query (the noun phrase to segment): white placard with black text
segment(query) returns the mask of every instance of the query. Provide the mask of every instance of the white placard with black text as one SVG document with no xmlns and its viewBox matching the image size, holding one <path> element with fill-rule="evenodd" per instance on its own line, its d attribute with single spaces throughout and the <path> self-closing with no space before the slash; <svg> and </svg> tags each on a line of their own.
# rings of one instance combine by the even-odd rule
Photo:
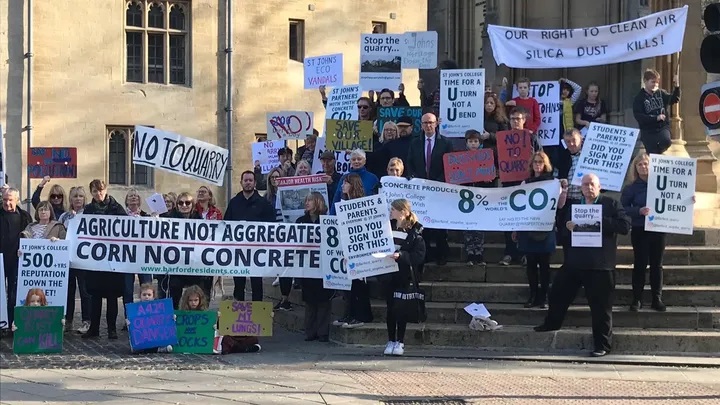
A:
<svg viewBox="0 0 720 405">
<path fill-rule="evenodd" d="M 322 241 L 321 239 L 321 249 L 320 264 L 323 274 L 323 288 L 350 291 L 353 282 L 348 277 L 342 246 L 340 244 L 340 239 L 337 216 L 321 215 L 320 218 Z"/>
<path fill-rule="evenodd" d="M 25 305 L 25 300 L 29 290 L 33 288 L 39 288 L 43 290 L 47 299 L 48 306 L 61 306 L 66 308 L 69 272 L 70 252 L 70 241 L 60 240 L 53 242 L 48 239 L 22 239 L 20 241 L 20 252 L 18 270 L 16 305 L 20 306 Z"/>
<path fill-rule="evenodd" d="M 560 101 L 560 86 L 558 81 L 543 81 L 541 82 L 531 82 L 530 88 L 529 97 L 535 98 L 539 105 L 541 117 L 541 123 L 538 129 L 537 134 L 538 140 L 542 146 L 557 146 L 562 135 L 560 132 L 560 124 L 562 105 Z M 516 85 L 513 88 L 513 99 L 519 95 Z"/>
<path fill-rule="evenodd" d="M 362 90 L 360 86 L 356 84 L 333 88 L 327 96 L 326 112 L 325 117 L 326 119 L 349 120 L 358 120 L 358 115 L 357 100 L 362 96 Z"/>
<path fill-rule="evenodd" d="M 441 70 L 440 75 L 440 134 L 449 137 L 464 137 L 466 130 L 474 129 L 482 132 L 484 128 L 484 107 L 485 69 L 462 69 L 460 70 Z"/>
<path fill-rule="evenodd" d="M 602 247 L 602 204 L 574 204 L 571 208 L 571 221 L 575 224 L 571 234 L 571 247 Z"/>
<path fill-rule="evenodd" d="M 403 38 L 404 34 L 362 34 L 361 39 L 360 62 L 360 77 L 359 82 L 363 89 L 370 90 L 379 91 L 384 88 L 396 89 L 402 81 L 402 57 L 404 45 Z"/>
<path fill-rule="evenodd" d="M 639 133 L 639 129 L 611 125 L 592 122 L 583 143 L 580 157 L 575 170 L 575 174 L 571 182 L 572 185 L 580 186 L 584 175 L 592 173 L 598 176 L 602 190 L 621 191 Z"/>
<path fill-rule="evenodd" d="M 691 235 L 693 232 L 694 200 L 697 170 L 697 159 L 651 154 L 649 166 L 647 194 L 647 207 L 651 210 L 645 218 L 645 230 L 656 232 Z"/>
</svg>

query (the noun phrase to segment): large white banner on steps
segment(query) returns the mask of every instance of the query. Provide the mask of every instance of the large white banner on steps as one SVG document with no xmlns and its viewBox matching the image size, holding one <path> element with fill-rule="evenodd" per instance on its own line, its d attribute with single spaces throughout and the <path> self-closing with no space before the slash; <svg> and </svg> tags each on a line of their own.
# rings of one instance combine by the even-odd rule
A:
<svg viewBox="0 0 720 405">
<path fill-rule="evenodd" d="M 559 180 L 553 180 L 526 184 L 514 187 L 496 188 L 480 188 L 457 185 L 415 178 L 411 180 L 399 177 L 384 176 L 381 180 L 381 191 L 388 202 L 398 199 L 406 199 L 411 202 L 412 208 L 425 228 L 455 230 L 510 231 L 552 231 L 555 223 L 555 214 L 561 189 Z"/>
</svg>

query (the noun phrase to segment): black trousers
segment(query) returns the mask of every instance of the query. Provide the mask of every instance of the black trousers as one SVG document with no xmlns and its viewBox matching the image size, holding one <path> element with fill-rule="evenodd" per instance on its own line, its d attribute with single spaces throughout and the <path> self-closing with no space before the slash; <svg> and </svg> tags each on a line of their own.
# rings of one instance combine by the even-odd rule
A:
<svg viewBox="0 0 720 405">
<path fill-rule="evenodd" d="M 663 154 L 671 145 L 671 133 L 668 127 L 658 130 L 640 130 L 640 136 L 641 140 L 648 154 Z"/>
<path fill-rule="evenodd" d="M 289 296 L 292 290 L 293 282 L 293 278 L 291 277 L 280 277 L 279 280 L 279 285 L 281 293 L 281 296 Z"/>
<path fill-rule="evenodd" d="M 234 288 L 233 295 L 235 300 L 240 301 L 245 301 L 245 295 L 246 277 L 234 277 Z M 261 277 L 251 277 L 252 301 L 263 301 L 263 286 Z"/>
<path fill-rule="evenodd" d="M 644 231 L 644 227 L 633 227 L 631 234 L 631 242 L 633 247 L 634 263 L 632 277 L 633 299 L 641 302 L 642 294 L 645 284 L 645 273 L 649 263 L 650 283 L 653 300 L 661 298 L 663 282 L 663 256 L 664 256 L 666 233 Z"/>
<path fill-rule="evenodd" d="M 427 257 L 436 261 L 446 261 L 449 255 L 448 232 L 447 230 L 437 229 L 424 229 L 423 235 L 426 245 L 426 247 L 430 253 Z M 431 250 L 430 242 L 433 242 L 435 246 Z M 430 260 L 426 260 L 426 262 Z"/>
<path fill-rule="evenodd" d="M 549 298 L 549 309 L 545 321 L 545 325 L 555 328 L 561 328 L 568 308 L 574 300 L 580 287 L 584 287 L 592 318 L 592 331 L 595 350 L 603 350 L 610 351 L 612 347 L 612 306 L 614 301 L 615 287 L 615 271 L 597 270 L 580 270 L 566 267 L 558 273 L 554 279 Z"/>
<path fill-rule="evenodd" d="M 550 253 L 529 253 L 525 255 L 527 260 L 526 271 L 531 295 L 541 301 L 545 301 L 549 289 L 550 279 Z"/>
<path fill-rule="evenodd" d="M 91 296 L 90 321 L 91 323 L 89 331 L 94 332 L 99 332 L 102 309 L 102 304 L 103 296 Z M 116 331 L 116 325 L 118 313 L 118 297 L 113 298 L 107 298 L 106 319 L 108 332 Z"/>
<path fill-rule="evenodd" d="M 8 325 L 3 326 L 9 328 L 10 328 L 14 320 L 14 311 L 17 298 L 17 286 L 18 264 L 17 254 L 6 254 L 3 255 L 5 280 L 0 280 L 0 282 L 7 282 L 7 305 Z"/>
<path fill-rule="evenodd" d="M 373 318 L 370 301 L 370 292 L 368 284 L 362 280 L 352 280 L 351 290 L 345 295 L 345 317 L 367 323 L 372 322 Z"/>
<path fill-rule="evenodd" d="M 305 303 L 305 317 L 304 321 L 305 325 L 305 333 L 307 338 L 325 337 L 329 336 L 329 330 L 331 319 L 331 301 L 325 301 L 327 302 L 311 303 Z"/>
</svg>

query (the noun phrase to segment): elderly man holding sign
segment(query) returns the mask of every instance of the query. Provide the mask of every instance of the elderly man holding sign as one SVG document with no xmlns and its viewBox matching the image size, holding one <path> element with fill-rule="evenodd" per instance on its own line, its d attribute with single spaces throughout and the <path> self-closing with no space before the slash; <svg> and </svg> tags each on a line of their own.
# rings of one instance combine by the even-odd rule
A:
<svg viewBox="0 0 720 405">
<path fill-rule="evenodd" d="M 578 247 L 574 244 L 570 246 L 564 270 L 558 273 L 554 280 L 549 298 L 549 311 L 543 324 L 534 328 L 539 332 L 560 330 L 566 313 L 576 296 L 580 285 L 584 287 L 591 314 L 594 349 L 590 354 L 595 357 L 603 357 L 611 351 L 612 331 L 612 307 L 614 298 L 617 239 L 618 234 L 627 235 L 630 229 L 630 220 L 621 204 L 612 198 L 601 195 L 599 178 L 593 173 L 583 176 L 581 185 L 582 197 L 578 208 L 593 206 L 600 209 L 601 215 L 600 229 L 601 243 L 599 247 Z M 571 209 L 566 220 L 566 227 L 573 233 L 578 233 L 583 229 L 573 219 L 573 210 Z"/>
</svg>

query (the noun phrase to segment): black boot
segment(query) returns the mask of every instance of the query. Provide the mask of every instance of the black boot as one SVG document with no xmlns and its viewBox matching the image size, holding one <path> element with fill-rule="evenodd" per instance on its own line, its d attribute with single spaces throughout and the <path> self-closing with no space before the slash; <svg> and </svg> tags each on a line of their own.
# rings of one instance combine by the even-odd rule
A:
<svg viewBox="0 0 720 405">
<path fill-rule="evenodd" d="M 638 312 L 642 307 L 642 302 L 638 299 L 633 299 L 633 300 L 629 308 L 630 311 L 633 312 Z"/>
<path fill-rule="evenodd" d="M 659 312 L 665 312 L 666 310 L 666 306 L 662 301 L 660 296 L 658 295 L 659 296 L 654 296 L 652 301 L 651 308 Z"/>
<path fill-rule="evenodd" d="M 535 304 L 536 296 L 536 292 L 531 290 L 530 295 L 525 305 L 524 304 L 525 308 L 532 308 Z"/>
</svg>

